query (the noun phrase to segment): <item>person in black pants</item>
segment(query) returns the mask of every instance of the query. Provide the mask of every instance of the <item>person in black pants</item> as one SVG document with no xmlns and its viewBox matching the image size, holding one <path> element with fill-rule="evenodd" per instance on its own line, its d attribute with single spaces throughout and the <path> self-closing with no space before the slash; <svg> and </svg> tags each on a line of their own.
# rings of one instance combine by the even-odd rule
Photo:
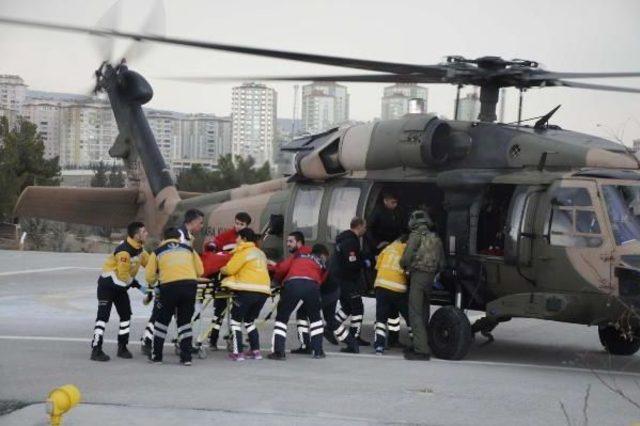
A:
<svg viewBox="0 0 640 426">
<path fill-rule="evenodd" d="M 350 229 L 339 234 L 336 238 L 335 251 L 331 259 L 330 274 L 330 279 L 340 290 L 340 299 L 341 311 L 345 313 L 344 318 L 337 312 L 334 333 L 339 341 L 347 343 L 347 347 L 341 349 L 342 352 L 359 353 L 359 344 L 358 339 L 362 323 L 364 310 L 361 294 L 362 292 L 360 278 L 363 267 L 370 266 L 370 261 L 364 258 L 361 251 L 360 239 L 366 231 L 366 224 L 362 218 L 355 217 L 351 220 Z M 350 318 L 349 326 L 347 329 L 347 323 Z"/>
<path fill-rule="evenodd" d="M 274 360 L 284 360 L 286 343 L 287 323 L 291 314 L 301 300 L 303 303 L 302 308 L 309 321 L 309 342 L 313 358 L 325 358 L 324 352 L 322 348 L 323 328 L 323 322 L 320 314 L 321 308 L 320 293 L 319 289 L 325 278 L 326 272 L 325 262 L 329 254 L 327 248 L 320 244 L 315 244 L 312 249 L 310 254 L 298 253 L 286 266 L 285 277 L 283 281 L 283 288 L 277 310 L 273 334 L 273 351 L 268 357 Z"/>
<path fill-rule="evenodd" d="M 129 359 L 132 355 L 127 348 L 129 337 L 131 310 L 130 300 L 127 291 L 131 287 L 141 287 L 135 278 L 140 266 L 147 266 L 148 254 L 142 247 L 148 235 L 143 222 L 133 222 L 127 226 L 127 239 L 121 243 L 107 259 L 104 264 L 102 272 L 98 280 L 97 293 L 98 307 L 92 342 L 92 351 L 90 359 L 96 361 L 107 361 L 111 358 L 103 352 L 102 347 L 105 328 L 110 316 L 112 306 L 114 304 L 120 318 L 120 324 L 118 336 L 118 357 Z"/>
<path fill-rule="evenodd" d="M 149 285 L 153 286 L 158 280 L 160 291 L 160 299 L 157 303 L 158 312 L 154 327 L 152 350 L 150 361 L 154 363 L 161 363 L 164 343 L 172 316 L 176 314 L 178 340 L 180 344 L 180 360 L 183 365 L 187 366 L 191 365 L 192 351 L 192 338 L 191 319 L 193 315 L 197 284 L 197 279 L 203 274 L 204 270 L 200 257 L 191 246 L 180 242 L 180 232 L 175 228 L 168 228 L 164 233 L 164 240 L 156 250 L 151 254 L 146 271 L 146 278 Z"/>
</svg>

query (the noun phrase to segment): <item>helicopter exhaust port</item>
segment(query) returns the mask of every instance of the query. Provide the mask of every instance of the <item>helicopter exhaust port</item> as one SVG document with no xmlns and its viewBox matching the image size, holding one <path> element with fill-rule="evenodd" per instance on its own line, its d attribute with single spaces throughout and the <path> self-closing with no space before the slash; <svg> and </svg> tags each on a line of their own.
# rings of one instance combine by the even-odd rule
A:
<svg viewBox="0 0 640 426">
<path fill-rule="evenodd" d="M 470 146 L 470 138 L 466 134 L 460 137 L 459 132 L 453 132 L 451 126 L 446 122 L 430 114 L 416 114 L 399 119 L 367 124 L 348 128 L 341 139 L 339 155 L 340 164 L 347 170 L 375 170 L 399 167 L 409 167 L 420 168 L 437 167 L 443 165 L 453 158 L 467 152 L 466 145 Z M 464 150 L 459 148 L 460 143 L 465 145 Z"/>
</svg>

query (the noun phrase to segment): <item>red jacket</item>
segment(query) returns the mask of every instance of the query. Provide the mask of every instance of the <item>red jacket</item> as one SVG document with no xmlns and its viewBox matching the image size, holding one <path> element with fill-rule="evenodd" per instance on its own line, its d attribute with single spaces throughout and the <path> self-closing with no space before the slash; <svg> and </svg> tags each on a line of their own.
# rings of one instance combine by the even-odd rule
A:
<svg viewBox="0 0 640 426">
<path fill-rule="evenodd" d="M 230 253 L 224 252 L 220 252 L 204 251 L 201 255 L 201 257 L 204 269 L 204 273 L 203 276 L 210 277 L 219 272 L 220 269 L 228 263 L 232 256 Z"/>
<path fill-rule="evenodd" d="M 302 246 L 300 249 L 276 265 L 274 277 L 278 282 L 284 283 L 288 280 L 294 278 L 308 278 L 318 283 L 319 285 L 323 283 L 327 275 L 326 268 L 318 262 L 316 258 L 310 255 L 311 249 L 307 246 Z"/>
<path fill-rule="evenodd" d="M 211 241 L 207 245 L 209 250 L 218 251 L 223 251 L 228 252 L 235 248 L 236 245 L 237 233 L 234 227 L 219 234 Z"/>
</svg>

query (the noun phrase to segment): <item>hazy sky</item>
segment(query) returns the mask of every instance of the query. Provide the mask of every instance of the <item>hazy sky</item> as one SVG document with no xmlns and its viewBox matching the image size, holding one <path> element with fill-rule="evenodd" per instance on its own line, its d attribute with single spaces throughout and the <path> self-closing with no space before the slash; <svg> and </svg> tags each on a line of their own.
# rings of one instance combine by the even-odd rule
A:
<svg viewBox="0 0 640 426">
<path fill-rule="evenodd" d="M 446 55 L 482 56 L 489 55 L 537 60 L 547 69 L 557 71 L 640 71 L 640 1 L 634 0 L 605 2 L 592 0 L 482 1 L 354 1 L 258 1 L 173 0 L 164 2 L 167 15 L 166 35 L 279 49 L 411 63 L 436 64 Z M 355 70 L 163 45 L 152 45 L 148 54 L 129 65 L 150 79 L 156 93 L 150 107 L 189 112 L 209 112 L 224 116 L 230 113 L 232 84 L 203 85 L 163 81 L 156 77 L 179 75 L 253 75 L 351 73 Z M 90 88 L 91 74 L 101 60 L 91 36 L 0 26 L 0 74 L 20 74 L 32 89 L 79 93 Z M 558 104 L 563 105 L 551 122 L 567 128 L 608 137 L 615 133 L 630 144 L 632 139 L 640 138 L 640 95 L 558 88 L 531 89 L 525 95 L 524 117 L 542 115 Z M 114 1 L 103 0 L 0 0 L 0 15 L 82 25 L 94 25 Z M 380 115 L 381 84 L 349 84 L 351 119 L 369 120 Z M 429 85 L 428 110 L 452 117 L 455 88 L 445 85 Z M 152 2 L 148 0 L 123 1 L 124 16 L 119 29 L 140 30 Z M 293 83 L 269 84 L 278 91 L 278 117 L 292 117 Z M 600 79 L 591 82 L 640 88 L 640 78 L 632 79 Z M 509 89 L 506 121 L 516 120 L 517 95 L 514 89 Z M 129 42 L 118 41 L 117 51 L 123 52 Z"/>
</svg>

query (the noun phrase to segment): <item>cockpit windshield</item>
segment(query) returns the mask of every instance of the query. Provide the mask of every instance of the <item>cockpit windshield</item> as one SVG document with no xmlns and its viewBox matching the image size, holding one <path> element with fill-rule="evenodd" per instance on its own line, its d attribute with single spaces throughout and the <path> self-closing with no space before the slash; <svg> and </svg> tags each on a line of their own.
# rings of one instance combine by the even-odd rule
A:
<svg viewBox="0 0 640 426">
<path fill-rule="evenodd" d="M 603 185 L 602 189 L 607 208 L 608 215 L 611 223 L 616 245 L 623 245 L 636 240 L 640 240 L 640 186 L 630 185 Z"/>
</svg>

